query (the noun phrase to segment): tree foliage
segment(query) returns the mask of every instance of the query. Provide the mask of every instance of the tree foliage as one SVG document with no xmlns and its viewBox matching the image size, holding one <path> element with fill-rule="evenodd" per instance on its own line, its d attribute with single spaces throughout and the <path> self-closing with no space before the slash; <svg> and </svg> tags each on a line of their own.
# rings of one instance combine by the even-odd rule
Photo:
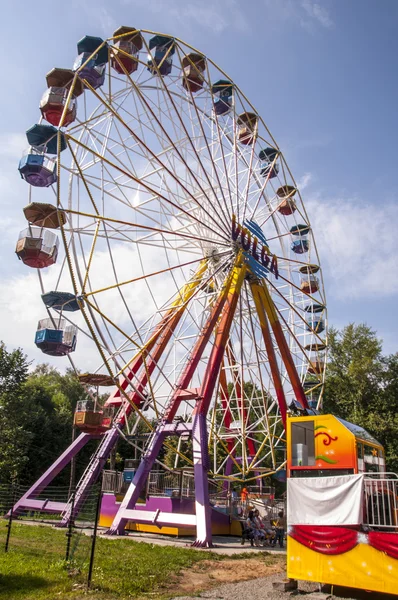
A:
<svg viewBox="0 0 398 600">
<path fill-rule="evenodd" d="M 28 374 L 29 362 L 20 349 L 8 352 L 3 343 L 0 347 L 0 429 L 1 433 L 0 456 L 0 482 L 18 480 L 23 484 L 36 479 L 55 459 L 71 441 L 73 414 L 77 400 L 84 398 L 86 394 L 73 371 L 69 370 L 63 375 L 48 365 L 39 365 L 32 373 Z"/>
<path fill-rule="evenodd" d="M 59 455 L 71 443 L 73 414 L 77 401 L 86 398 L 87 394 L 73 371 L 68 369 L 64 375 L 49 365 L 39 365 L 29 374 L 29 360 L 20 349 L 9 351 L 0 342 L 0 482 L 4 483 L 15 480 L 28 484 L 36 479 Z M 340 331 L 331 328 L 329 335 L 329 356 L 323 409 L 364 427 L 385 446 L 388 470 L 398 472 L 398 353 L 383 357 L 381 343 L 372 329 L 362 324 L 350 324 Z M 170 467 L 174 468 L 177 438 L 170 437 L 167 441 L 171 448 L 164 448 L 160 459 Z M 120 462 L 126 457 L 134 455 L 131 446 L 122 440 L 118 447 L 118 457 Z M 79 455 L 77 468 L 78 474 L 94 448 L 89 443 Z M 235 413 L 238 407 L 235 388 L 230 384 L 228 390 L 231 408 Z M 181 452 L 192 458 L 192 440 L 185 440 L 180 447 Z M 257 396 L 258 390 L 253 388 L 252 384 L 244 382 L 245 397 Z M 218 443 L 218 463 L 225 459 L 226 450 Z M 177 462 L 178 467 L 189 465 L 180 457 Z M 221 411 L 215 414 L 216 423 L 221 424 Z M 63 478 L 63 484 L 68 483 L 68 473 Z"/>
<path fill-rule="evenodd" d="M 324 402 L 324 410 L 361 426 L 368 430 L 386 449 L 387 470 L 398 472 L 398 353 L 388 356 L 383 356 L 381 342 L 372 329 L 363 324 L 350 324 L 339 331 L 332 328 L 329 333 L 329 353 Z"/>
</svg>

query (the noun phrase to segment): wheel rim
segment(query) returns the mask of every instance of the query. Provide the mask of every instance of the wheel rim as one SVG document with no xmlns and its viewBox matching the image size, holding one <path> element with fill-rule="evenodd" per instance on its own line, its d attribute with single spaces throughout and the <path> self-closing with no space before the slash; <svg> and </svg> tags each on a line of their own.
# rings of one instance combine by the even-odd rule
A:
<svg viewBox="0 0 398 600">
<path fill-rule="evenodd" d="M 144 46 L 138 54 L 139 68 L 128 76 L 110 41 L 109 53 L 122 75 L 108 65 L 104 85 L 96 90 L 88 86 L 78 111 L 78 120 L 66 127 L 67 151 L 58 153 L 57 201 L 69 218 L 61 228 L 66 256 L 45 289 L 70 289 L 70 275 L 76 295 L 84 299 L 85 311 L 71 318 L 88 340 L 94 338 L 103 360 L 97 371 L 107 369 L 115 377 L 125 372 L 133 355 L 140 351 L 167 309 L 204 258 L 208 261 L 203 286 L 191 300 L 147 387 L 152 417 L 159 420 L 189 353 L 202 328 L 238 250 L 232 231 L 234 214 L 238 228 L 251 220 L 260 227 L 278 261 L 279 277 L 269 272 L 266 281 L 301 380 L 321 391 L 324 377 L 324 364 L 317 373 L 311 366 L 320 356 L 311 349 L 324 342 L 317 328 L 308 331 L 306 306 L 316 302 L 326 306 L 321 271 L 317 272 L 319 290 L 305 294 L 300 288 L 300 268 L 319 262 L 313 234 L 299 191 L 292 196 L 277 193 L 283 186 L 297 187 L 283 156 L 261 117 L 234 83 L 231 109 L 223 115 L 215 115 L 212 84 L 229 78 L 207 57 L 201 89 L 191 93 L 181 75 L 184 57 L 196 50 L 176 38 L 171 73 L 165 77 L 147 72 L 146 55 L 153 32 L 141 31 Z M 244 282 L 220 377 L 208 416 L 209 444 L 212 476 L 243 480 L 258 479 L 284 467 L 284 433 L 268 359 L 248 281 Z M 296 237 L 290 230 L 303 224 L 309 227 L 308 249 L 299 240 L 299 253 L 289 250 Z M 264 161 L 258 157 L 264 148 L 273 148 L 278 154 L 269 164 L 270 171 L 279 165 L 277 177 L 264 176 Z M 274 347 L 288 404 L 294 396 L 278 347 Z M 209 353 L 207 349 L 199 364 L 192 387 L 199 387 Z M 180 439 L 173 467 L 182 465 L 183 445 Z M 187 401 L 181 416 L 187 419 L 194 409 L 194 401 Z M 255 125 L 245 116 L 255 114 L 258 118 Z M 249 123 L 249 134 L 240 132 Z M 132 430 L 137 429 L 141 413 Z M 325 308 L 321 315 L 326 325 Z"/>
</svg>

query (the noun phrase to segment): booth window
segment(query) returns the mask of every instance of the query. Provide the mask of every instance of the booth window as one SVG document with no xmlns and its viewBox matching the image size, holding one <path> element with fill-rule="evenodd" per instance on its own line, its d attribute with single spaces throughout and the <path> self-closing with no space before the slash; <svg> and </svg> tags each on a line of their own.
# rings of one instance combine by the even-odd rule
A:
<svg viewBox="0 0 398 600">
<path fill-rule="evenodd" d="M 292 467 L 311 466 L 315 466 L 315 446 L 314 425 L 314 421 L 304 421 L 300 422 L 293 422 L 291 425 L 292 463 Z"/>
<path fill-rule="evenodd" d="M 364 451 L 363 444 L 359 442 L 357 442 L 357 456 L 359 459 L 363 459 L 364 455 Z"/>
</svg>

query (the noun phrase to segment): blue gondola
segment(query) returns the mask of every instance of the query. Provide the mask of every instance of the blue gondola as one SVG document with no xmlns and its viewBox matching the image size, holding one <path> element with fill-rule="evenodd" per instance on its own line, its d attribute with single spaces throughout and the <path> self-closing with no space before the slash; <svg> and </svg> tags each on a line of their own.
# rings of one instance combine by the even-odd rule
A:
<svg viewBox="0 0 398 600">
<path fill-rule="evenodd" d="M 41 148 L 47 154 L 57 154 L 58 150 L 58 134 L 59 130 L 55 127 L 51 125 L 41 124 L 35 124 L 25 132 L 29 145 L 37 148 Z M 63 133 L 60 133 L 60 150 L 61 152 L 65 150 L 67 146 L 65 137 Z"/>
<path fill-rule="evenodd" d="M 261 162 L 260 174 L 265 178 L 271 179 L 277 176 L 279 172 L 279 167 L 277 163 L 273 164 L 275 159 L 278 154 L 278 150 L 272 147 L 268 147 L 261 150 L 258 155 Z"/>
<path fill-rule="evenodd" d="M 147 62 L 147 69 L 154 75 L 158 75 L 165 76 L 170 74 L 172 67 L 172 57 L 175 51 L 174 38 L 160 35 L 156 35 L 149 40 L 149 51 Z"/>
<path fill-rule="evenodd" d="M 307 321 L 307 331 L 313 331 L 319 334 L 325 330 L 325 326 L 324 319 L 319 315 L 325 310 L 325 306 L 321 304 L 314 304 L 316 303 L 306 306 L 304 310 L 309 314 Z"/>
<path fill-rule="evenodd" d="M 96 89 L 102 86 L 105 82 L 106 68 L 106 64 L 97 64 L 97 57 L 95 56 L 89 59 L 91 53 L 82 53 L 76 57 L 73 67 L 73 71 L 79 71 L 79 77 L 87 82 L 92 88 Z"/>
<path fill-rule="evenodd" d="M 299 224 L 294 226 L 290 229 L 290 233 L 299 239 L 292 240 L 291 249 L 294 253 L 298 254 L 302 254 L 308 252 L 309 248 L 309 244 L 308 235 L 310 230 L 309 226 L 303 224 Z"/>
<path fill-rule="evenodd" d="M 105 80 L 106 64 L 108 61 L 108 46 L 106 42 L 104 45 L 102 38 L 91 36 L 85 36 L 78 42 L 77 47 L 78 55 L 74 62 L 73 69 L 74 72 L 79 71 L 79 77 L 84 80 L 95 89 L 101 87 Z"/>
<path fill-rule="evenodd" d="M 41 296 L 44 303 L 48 308 L 53 308 L 57 310 L 63 311 L 74 312 L 80 310 L 78 299 L 74 294 L 68 292 L 54 291 L 46 293 Z M 84 305 L 82 299 L 79 297 L 79 301 Z"/>
<path fill-rule="evenodd" d="M 54 322 L 50 318 L 39 321 L 35 337 L 35 345 L 44 353 L 51 356 L 64 356 L 74 351 L 76 347 L 77 331 L 77 327 L 71 325 L 67 325 L 64 319 L 58 319 Z"/>
<path fill-rule="evenodd" d="M 77 44 L 77 48 L 78 54 L 86 53 L 89 55 L 95 53 L 95 65 L 101 65 L 108 63 L 108 44 L 103 41 L 101 37 L 91 36 L 86 35 Z"/>
<path fill-rule="evenodd" d="M 22 179 L 34 187 L 48 187 L 56 183 L 57 179 L 56 166 L 56 161 L 46 155 L 42 148 L 37 148 L 32 145 L 24 154 L 19 162 L 18 169 Z"/>
<path fill-rule="evenodd" d="M 226 80 L 220 80 L 212 85 L 213 103 L 215 113 L 219 116 L 223 115 L 229 112 L 232 106 L 233 92 L 233 85 L 230 81 Z"/>
</svg>

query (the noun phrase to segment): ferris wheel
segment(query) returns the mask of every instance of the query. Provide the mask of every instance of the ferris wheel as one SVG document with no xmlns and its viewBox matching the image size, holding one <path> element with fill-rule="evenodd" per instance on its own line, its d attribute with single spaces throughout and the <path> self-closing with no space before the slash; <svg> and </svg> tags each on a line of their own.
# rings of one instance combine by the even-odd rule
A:
<svg viewBox="0 0 398 600">
<path fill-rule="evenodd" d="M 39 322 L 35 343 L 46 355 L 67 356 L 79 365 L 79 357 L 97 347 L 99 368 L 81 378 L 90 385 L 116 385 L 104 407 L 80 406 L 81 418 L 75 422 L 87 435 L 100 433 L 115 441 L 122 427 L 131 438 L 143 422 L 153 433 L 148 449 L 155 443 L 155 431 L 173 424 L 177 442 L 168 446 L 172 468 L 195 463 L 187 440 L 193 429 L 180 433 L 200 412 L 204 418 L 200 430 L 202 450 L 206 446 L 206 472 L 214 481 L 257 482 L 285 468 L 284 421 L 287 411 L 321 407 L 325 367 L 326 301 L 314 235 L 299 191 L 282 153 L 263 120 L 241 90 L 212 60 L 176 37 L 122 26 L 108 40 L 87 36 L 78 43 L 78 56 L 72 70 L 55 68 L 47 74 L 47 88 L 40 105 L 42 120 L 27 131 L 29 147 L 18 168 L 29 185 L 29 204 L 23 209 L 29 224 L 18 240 L 17 255 L 27 265 L 38 269 L 46 318 Z"/>
</svg>

